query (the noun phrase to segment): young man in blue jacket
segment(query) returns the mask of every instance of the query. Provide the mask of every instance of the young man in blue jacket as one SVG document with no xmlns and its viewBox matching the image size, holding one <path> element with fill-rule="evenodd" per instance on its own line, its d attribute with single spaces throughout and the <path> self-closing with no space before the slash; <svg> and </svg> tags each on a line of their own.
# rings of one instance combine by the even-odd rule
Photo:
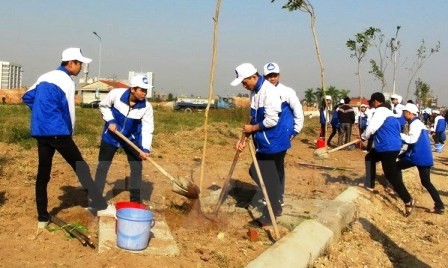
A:
<svg viewBox="0 0 448 268">
<path fill-rule="evenodd" d="M 291 88 L 286 86 L 280 82 L 280 69 L 277 63 L 270 62 L 266 64 L 263 69 L 264 73 L 264 78 L 274 85 L 279 92 L 282 103 L 282 110 L 285 110 L 286 112 L 282 114 L 282 118 L 289 121 L 289 125 L 288 130 L 292 131 L 290 135 L 291 139 L 298 135 L 302 129 L 304 122 L 304 118 L 303 109 L 299 99 L 295 91 Z M 279 196 L 281 205 L 284 206 L 284 197 L 283 199 L 285 188 L 285 178 L 284 165 L 279 172 L 280 176 L 280 191 Z"/>
<path fill-rule="evenodd" d="M 150 86 L 147 77 L 142 75 L 136 75 L 131 80 L 130 88 L 120 88 L 111 90 L 104 99 L 100 102 L 99 107 L 105 122 L 102 137 L 98 159 L 99 163 L 96 172 L 95 181 L 101 193 L 103 192 L 105 185 L 107 174 L 112 162 L 114 156 L 118 149 L 122 147 L 127 156 L 128 162 L 130 166 L 130 201 L 135 202 L 142 202 L 140 189 L 142 180 L 142 161 L 149 157 L 154 129 L 153 114 L 153 110 L 151 105 L 146 99 L 147 92 Z M 122 140 L 114 133 L 116 131 L 120 132 L 139 147 L 144 152 L 139 154 L 124 141 Z"/>
<path fill-rule="evenodd" d="M 431 149 L 431 144 L 428 131 L 423 122 L 421 122 L 418 116 L 418 109 L 415 104 L 407 103 L 402 109 L 405 118 L 409 124 L 409 131 L 408 135 L 401 133 L 401 137 L 404 143 L 408 144 L 407 150 L 399 157 L 400 159 L 397 163 L 397 167 L 401 178 L 402 174 L 401 170 L 416 166 L 419 172 L 421 183 L 427 190 L 435 203 L 432 212 L 439 214 L 444 214 L 444 205 L 437 190 L 431 182 L 430 179 L 430 170 L 433 165 L 433 157 Z"/>
<path fill-rule="evenodd" d="M 38 228 L 45 228 L 48 224 L 51 216 L 47 210 L 48 203 L 47 188 L 50 178 L 53 156 L 57 150 L 77 174 L 78 179 L 82 186 L 86 189 L 91 200 L 91 205 L 98 210 L 103 210 L 107 208 L 107 204 L 98 190 L 91 176 L 89 168 L 72 138 L 75 122 L 75 104 L 74 100 L 75 90 L 75 84 L 71 76 L 77 76 L 82 68 L 82 63 L 90 63 L 91 59 L 84 57 L 79 48 L 68 48 L 62 52 L 62 61 L 60 66 L 55 70 L 49 72 L 39 77 L 36 83 L 29 88 L 22 98 L 23 102 L 31 109 L 31 136 L 37 140 L 39 161 L 37 174 L 36 187 L 36 202 L 38 218 Z"/>
<path fill-rule="evenodd" d="M 393 113 L 386 105 L 384 95 L 379 92 L 371 94 L 371 103 L 376 110 L 366 130 L 362 133 L 361 138 L 365 142 L 373 136 L 373 147 L 365 157 L 366 169 L 366 176 L 364 186 L 370 189 L 374 188 L 376 173 L 376 163 L 381 162 L 385 177 L 390 182 L 400 198 L 405 204 L 404 216 L 409 216 L 415 204 L 415 200 L 413 200 L 405 186 L 396 165 L 396 160 L 400 151 L 402 143 L 400 134 L 401 132 L 401 127 L 399 122 L 396 118 Z"/>
<path fill-rule="evenodd" d="M 282 101 L 278 90 L 258 72 L 256 68 L 250 63 L 244 63 L 236 67 L 236 78 L 232 81 L 231 85 L 236 86 L 240 84 L 246 89 L 250 91 L 250 123 L 243 126 L 243 130 L 247 138 L 252 134 L 256 149 L 256 155 L 272 209 L 276 217 L 281 215 L 282 211 L 279 194 L 279 186 L 282 169 L 284 166 L 284 160 L 286 152 L 291 146 L 291 133 L 289 121 L 281 117 L 282 111 Z M 271 225 L 274 219 L 270 219 L 267 208 L 265 207 L 261 217 L 256 219 L 256 223 L 260 226 Z M 253 179 L 259 183 L 253 163 L 250 168 L 250 173 Z M 236 149 L 243 150 L 245 146 L 245 141 L 238 141 Z"/>
</svg>

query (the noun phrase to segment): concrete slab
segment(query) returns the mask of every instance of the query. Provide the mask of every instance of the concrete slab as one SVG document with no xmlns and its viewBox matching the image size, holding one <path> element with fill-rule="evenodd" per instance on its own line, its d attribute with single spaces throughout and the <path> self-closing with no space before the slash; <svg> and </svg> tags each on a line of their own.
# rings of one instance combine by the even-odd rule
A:
<svg viewBox="0 0 448 268">
<path fill-rule="evenodd" d="M 281 267 L 301 267 L 305 268 L 324 251 L 325 251 L 333 237 L 333 232 L 315 220 L 307 220 L 303 222 L 289 234 L 278 241 L 271 247 L 246 266 L 248 268 L 279 267 L 279 260 L 281 260 Z"/>
<path fill-rule="evenodd" d="M 117 246 L 117 237 L 115 229 L 116 227 L 116 219 L 112 217 L 99 217 L 99 239 L 98 252 L 101 253 L 113 249 L 118 249 L 127 251 L 133 253 L 147 255 L 154 255 L 175 257 L 179 255 L 179 249 L 170 231 L 169 227 L 163 219 L 159 219 L 155 216 L 156 222 L 151 231 L 149 244 L 146 249 L 139 251 L 134 251 L 122 249 Z"/>
<path fill-rule="evenodd" d="M 361 194 L 356 187 L 350 187 L 333 200 L 285 200 L 285 203 L 291 206 L 284 206 L 283 215 L 277 219 L 279 224 L 286 225 L 290 228 L 298 222 L 298 217 L 303 219 L 292 232 L 284 237 L 246 266 L 247 267 L 278 267 L 278 260 L 282 260 L 282 267 L 311 267 L 313 262 L 325 251 L 332 241 L 337 240 L 343 228 L 344 228 L 354 220 L 356 208 L 354 202 Z"/>
</svg>

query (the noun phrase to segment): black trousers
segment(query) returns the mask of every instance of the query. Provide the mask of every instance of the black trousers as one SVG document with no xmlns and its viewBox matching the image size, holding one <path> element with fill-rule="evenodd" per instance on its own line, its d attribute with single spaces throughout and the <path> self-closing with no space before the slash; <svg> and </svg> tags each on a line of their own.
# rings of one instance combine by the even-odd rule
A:
<svg viewBox="0 0 448 268">
<path fill-rule="evenodd" d="M 403 182 L 402 178 L 401 173 L 397 168 L 397 164 L 396 160 L 400 151 L 377 152 L 374 148 L 365 156 L 366 172 L 366 177 L 365 184 L 367 187 L 374 188 L 375 184 L 376 174 L 376 163 L 381 162 L 383 171 L 386 178 L 389 181 L 400 198 L 405 203 L 409 203 L 412 199 L 408 191 Z"/>
<path fill-rule="evenodd" d="M 286 150 L 281 152 L 272 154 L 256 153 L 256 156 L 265 187 L 274 213 L 277 216 L 281 215 L 282 211 L 280 203 L 284 189 L 284 159 L 286 154 Z M 260 182 L 256 172 L 253 162 L 250 167 L 249 172 L 251 176 L 258 185 L 260 185 Z M 269 214 L 266 206 L 262 214 L 267 215 Z"/>
<path fill-rule="evenodd" d="M 435 132 L 433 135 L 434 142 L 437 144 L 444 144 L 445 140 L 444 138 L 443 140 L 443 133 L 441 132 Z"/>
<path fill-rule="evenodd" d="M 38 217 L 39 222 L 49 220 L 50 216 L 47 210 L 48 203 L 47 186 L 50 180 L 50 176 L 52 167 L 52 160 L 56 150 L 58 151 L 75 172 L 82 187 L 88 191 L 88 195 L 91 200 L 91 206 L 100 209 L 104 209 L 107 207 L 107 203 L 102 196 L 92 178 L 89 167 L 83 158 L 78 148 L 74 142 L 71 136 L 59 136 L 55 137 L 36 137 L 38 145 L 38 156 L 39 160 L 36 184 L 35 192 Z"/>
<path fill-rule="evenodd" d="M 130 201 L 135 202 L 141 202 L 141 196 L 142 170 L 142 160 L 136 152 L 129 147 L 123 147 L 124 152 L 125 151 L 130 168 L 131 173 L 130 176 L 130 183 L 129 187 L 130 195 Z M 101 141 L 100 149 L 98 159 L 98 164 L 95 177 L 95 182 L 100 192 L 103 193 L 105 186 L 108 171 L 112 163 L 113 158 L 118 149 L 118 148 Z"/>
<path fill-rule="evenodd" d="M 444 208 L 444 205 L 437 190 L 431 182 L 430 179 L 430 171 L 431 167 L 416 166 L 419 172 L 419 176 L 421 181 L 421 184 L 426 188 L 429 193 L 435 204 L 435 208 Z M 402 159 L 397 162 L 397 167 L 399 171 L 399 174 L 402 178 L 402 170 L 415 166 L 411 163 L 410 162 L 403 159 Z"/>
<path fill-rule="evenodd" d="M 337 132 L 338 134 L 338 138 L 341 134 L 341 129 L 334 126 L 332 126 L 332 131 L 328 139 L 327 146 L 331 146 L 330 145 L 332 139 L 336 134 Z"/>
</svg>

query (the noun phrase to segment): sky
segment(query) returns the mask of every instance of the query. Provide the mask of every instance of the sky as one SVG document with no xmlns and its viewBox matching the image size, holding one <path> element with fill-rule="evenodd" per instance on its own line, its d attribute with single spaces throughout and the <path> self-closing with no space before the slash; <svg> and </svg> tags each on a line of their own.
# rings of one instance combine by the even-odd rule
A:
<svg viewBox="0 0 448 268">
<path fill-rule="evenodd" d="M 33 84 L 39 75 L 56 68 L 60 63 L 61 51 L 69 47 L 80 47 L 85 55 L 93 60 L 89 67 L 89 76 L 96 77 L 101 68 L 101 77 L 108 78 L 127 79 L 129 71 L 153 72 L 155 90 L 176 95 L 208 96 L 212 60 L 213 22 L 217 1 L 205 0 L 135 0 L 131 1 L 113 0 L 83 0 L 73 1 L 39 0 L 0 0 L 2 12 L 0 19 L 0 61 L 7 61 L 23 65 L 23 85 L 28 86 Z M 396 67 L 396 93 L 405 97 L 410 79 L 410 69 L 417 58 L 417 50 L 424 38 L 427 48 L 433 48 L 440 40 L 440 51 L 427 58 L 416 77 L 429 85 L 434 96 L 439 97 L 439 105 L 448 105 L 446 70 L 448 59 L 448 1 L 444 0 L 311 0 L 316 13 L 316 30 L 322 57 L 326 71 L 326 85 L 350 90 L 350 96 L 359 96 L 356 58 L 350 58 L 351 51 L 346 47 L 346 41 L 370 27 L 380 28 L 386 40 L 395 36 L 397 25 L 401 26 L 398 36 L 401 45 Z M 269 0 L 222 0 L 219 17 L 216 67 L 214 89 L 215 95 L 230 96 L 240 93 L 249 93 L 241 86 L 233 87 L 229 84 L 235 77 L 235 66 L 250 61 L 261 73 L 264 63 L 275 62 L 280 66 L 281 82 L 295 89 L 299 98 L 303 98 L 305 89 L 321 87 L 320 66 L 317 58 L 308 14 L 299 11 L 291 12 L 281 8 L 287 0 L 278 0 L 273 3 Z M 370 73 L 369 59 L 378 59 L 379 53 L 375 47 L 371 47 L 361 65 L 361 72 L 364 98 L 381 89 L 381 85 Z M 389 60 L 386 75 L 389 91 L 392 91 L 393 64 Z M 408 99 L 412 97 L 415 87 L 412 81 Z M 100 41 L 93 31 L 101 37 Z M 101 45 L 101 64 L 99 61 Z"/>
</svg>

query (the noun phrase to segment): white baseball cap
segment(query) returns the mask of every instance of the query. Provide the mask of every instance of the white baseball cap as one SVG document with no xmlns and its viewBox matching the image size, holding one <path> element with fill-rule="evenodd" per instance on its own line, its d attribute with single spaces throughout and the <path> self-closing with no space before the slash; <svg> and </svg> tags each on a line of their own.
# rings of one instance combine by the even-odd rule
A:
<svg viewBox="0 0 448 268">
<path fill-rule="evenodd" d="M 89 63 L 93 60 L 89 58 L 83 56 L 80 48 L 66 48 L 62 53 L 62 60 L 63 62 L 72 60 L 76 60 L 85 63 Z"/>
<path fill-rule="evenodd" d="M 264 66 L 263 71 L 264 69 L 264 74 L 265 76 L 272 73 L 278 73 L 276 74 L 280 73 L 280 69 L 278 65 L 278 64 L 271 62 L 272 63 L 268 63 Z"/>
<path fill-rule="evenodd" d="M 330 95 L 326 95 L 325 98 L 327 100 L 332 100 L 332 97 Z"/>
<path fill-rule="evenodd" d="M 257 69 L 250 63 L 244 63 L 236 67 L 235 71 L 236 75 L 236 79 L 234 79 L 231 83 L 232 86 L 236 86 L 240 84 L 244 79 L 253 75 L 256 73 L 257 73 Z"/>
<path fill-rule="evenodd" d="M 413 114 L 417 115 L 418 113 L 418 107 L 414 104 L 410 103 L 406 103 L 406 105 L 401 109 L 404 111 L 408 111 Z"/>
<path fill-rule="evenodd" d="M 131 78 L 131 82 L 130 87 L 138 87 L 144 89 L 149 89 L 150 85 L 149 84 L 148 77 L 144 75 L 136 75 Z"/>
</svg>

